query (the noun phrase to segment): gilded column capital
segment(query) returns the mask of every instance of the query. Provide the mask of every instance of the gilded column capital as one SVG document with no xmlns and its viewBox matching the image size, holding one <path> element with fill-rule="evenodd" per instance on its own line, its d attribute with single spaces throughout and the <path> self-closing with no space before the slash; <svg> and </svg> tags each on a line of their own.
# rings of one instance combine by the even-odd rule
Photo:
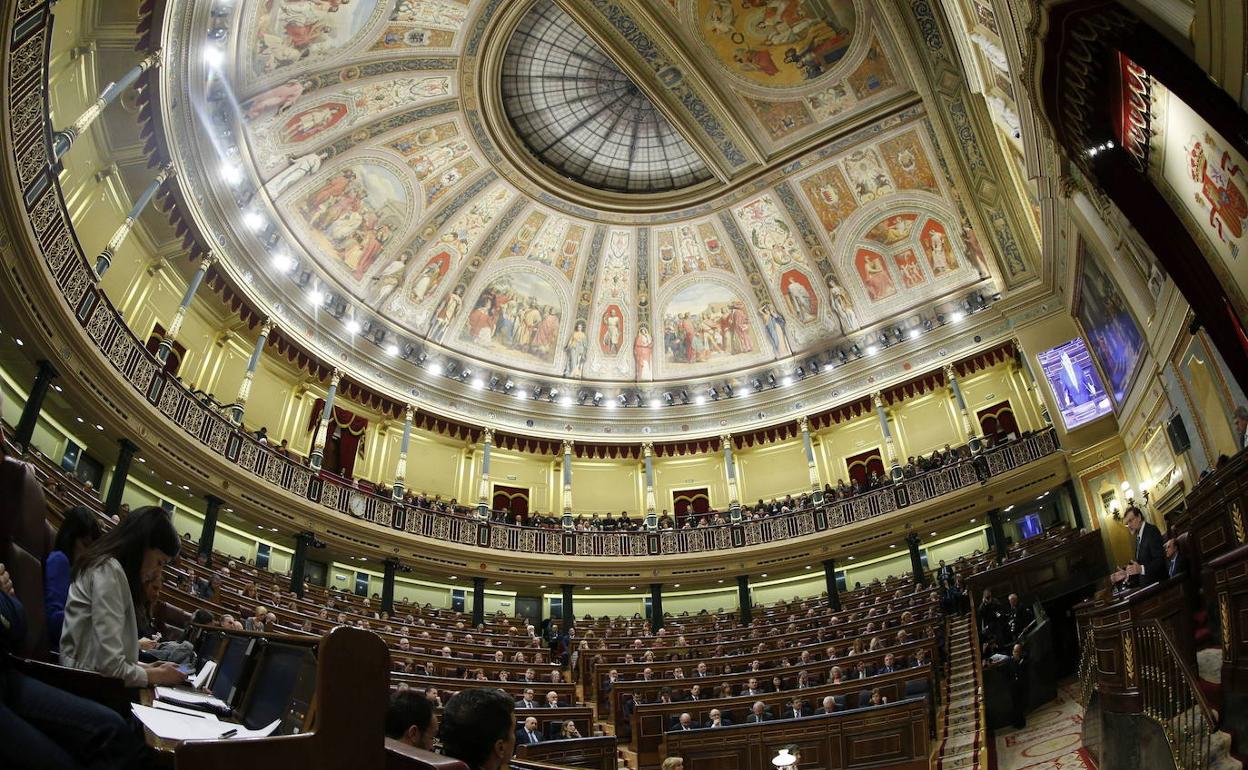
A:
<svg viewBox="0 0 1248 770">
<path fill-rule="evenodd" d="M 563 456 L 569 455 L 573 452 L 574 442 L 572 439 L 563 439 L 561 448 Z"/>
<path fill-rule="evenodd" d="M 484 427 L 482 433 L 481 441 L 485 444 L 492 444 L 494 437 L 494 430 L 489 427 Z"/>
<path fill-rule="evenodd" d="M 730 449 L 732 446 L 732 435 L 729 433 L 725 433 L 720 435 L 721 449 Z"/>
<path fill-rule="evenodd" d="M 413 404 L 407 403 L 404 408 L 404 419 L 405 423 L 410 423 L 413 421 L 416 408 Z"/>
<path fill-rule="evenodd" d="M 878 410 L 883 410 L 884 406 L 882 392 L 880 391 L 876 391 L 870 394 L 870 397 L 874 408 Z"/>
<path fill-rule="evenodd" d="M 270 318 L 265 318 L 260 325 L 259 336 L 262 337 L 268 337 L 271 333 L 274 327 L 274 321 Z"/>
<path fill-rule="evenodd" d="M 946 378 L 947 382 L 953 382 L 957 377 L 954 367 L 951 363 L 947 363 L 942 367 L 944 375 Z"/>
<path fill-rule="evenodd" d="M 336 367 L 331 373 L 330 382 L 330 388 L 337 388 L 341 380 L 342 374 Z"/>
<path fill-rule="evenodd" d="M 807 416 L 804 415 L 797 417 L 797 421 L 799 432 L 805 433 L 809 433 L 810 429 L 809 420 Z"/>
<path fill-rule="evenodd" d="M 643 457 L 652 457 L 654 449 L 654 442 L 648 441 L 642 444 Z"/>
</svg>

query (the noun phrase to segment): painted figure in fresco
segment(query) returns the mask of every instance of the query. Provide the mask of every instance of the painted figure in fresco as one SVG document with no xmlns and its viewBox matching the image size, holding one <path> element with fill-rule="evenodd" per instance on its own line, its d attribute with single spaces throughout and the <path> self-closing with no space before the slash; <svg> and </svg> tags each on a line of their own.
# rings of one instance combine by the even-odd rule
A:
<svg viewBox="0 0 1248 770">
<path fill-rule="evenodd" d="M 852 301 L 834 276 L 828 275 L 827 283 L 833 307 L 842 322 L 842 333 L 847 334 L 858 326 L 855 310 Z"/>
<path fill-rule="evenodd" d="M 1224 151 L 1216 163 L 1211 163 L 1206 151 L 1206 144 L 1216 149 L 1213 138 L 1206 134 L 1204 144 L 1193 136 L 1189 146 L 1188 153 L 1190 176 L 1200 187 L 1199 204 L 1201 196 L 1209 207 L 1209 224 L 1225 243 L 1243 237 L 1245 220 L 1248 216 L 1248 200 L 1241 185 L 1236 183 L 1236 178 L 1243 180 L 1240 167 L 1234 164 L 1229 152 Z M 1237 256 L 1237 244 L 1231 243 L 1233 256 Z"/>
<path fill-rule="evenodd" d="M 585 323 L 578 320 L 566 346 L 567 359 L 565 365 L 563 375 L 569 377 L 582 377 L 583 368 L 586 357 L 588 345 L 588 336 L 585 330 Z"/>
<path fill-rule="evenodd" d="M 310 82 L 293 79 L 254 96 L 244 104 L 246 120 L 252 121 L 273 115 L 279 115 L 288 111 L 311 84 Z"/>
<path fill-rule="evenodd" d="M 815 299 L 805 282 L 799 279 L 795 271 L 785 275 L 782 280 L 783 299 L 790 313 L 796 316 L 799 321 L 807 323 L 816 319 L 817 313 Z"/>
<path fill-rule="evenodd" d="M 887 298 L 895 293 L 895 286 L 891 276 L 881 256 L 873 252 L 862 250 L 858 258 L 860 275 L 870 300 L 874 302 Z"/>
<path fill-rule="evenodd" d="M 653 379 L 652 372 L 653 340 L 647 325 L 643 323 L 639 326 L 634 345 L 635 375 L 638 380 L 649 380 Z"/>
<path fill-rule="evenodd" d="M 602 324 L 600 338 L 600 346 L 603 353 L 609 356 L 613 356 L 621 350 L 622 338 L 623 315 L 618 307 L 612 305 L 607 308 L 602 317 Z"/>
<path fill-rule="evenodd" d="M 397 287 L 401 283 L 411 252 L 404 252 L 391 261 L 369 280 L 372 284 L 371 294 L 375 299 L 380 297 Z"/>
<path fill-rule="evenodd" d="M 310 153 L 291 160 L 290 165 L 277 174 L 264 186 L 274 199 L 278 198 L 288 189 L 303 179 L 319 171 L 323 158 L 320 154 Z"/>
<path fill-rule="evenodd" d="M 436 341 L 440 340 L 448 327 L 450 322 L 459 311 L 463 304 L 463 296 L 464 290 L 462 286 L 458 286 L 445 297 L 439 305 L 434 315 L 430 334 L 430 338 Z"/>
<path fill-rule="evenodd" d="M 770 303 L 765 303 L 761 306 L 760 311 L 765 323 L 765 330 L 769 341 L 773 349 L 773 353 L 776 358 L 782 358 L 791 355 L 791 348 L 787 340 L 786 323 L 784 316 L 777 312 Z"/>
</svg>

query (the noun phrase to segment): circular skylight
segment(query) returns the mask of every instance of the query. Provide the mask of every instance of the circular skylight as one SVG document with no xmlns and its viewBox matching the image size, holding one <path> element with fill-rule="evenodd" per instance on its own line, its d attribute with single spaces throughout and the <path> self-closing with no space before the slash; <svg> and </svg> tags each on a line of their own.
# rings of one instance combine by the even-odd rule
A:
<svg viewBox="0 0 1248 770">
<path fill-rule="evenodd" d="M 629 193 L 658 193 L 692 186 L 711 178 L 711 173 L 697 153 L 637 86 L 572 18 L 550 0 L 540 0 L 520 22 L 508 43 L 501 83 L 504 108 L 513 128 L 531 152 L 561 175 L 595 189 Z"/>
</svg>

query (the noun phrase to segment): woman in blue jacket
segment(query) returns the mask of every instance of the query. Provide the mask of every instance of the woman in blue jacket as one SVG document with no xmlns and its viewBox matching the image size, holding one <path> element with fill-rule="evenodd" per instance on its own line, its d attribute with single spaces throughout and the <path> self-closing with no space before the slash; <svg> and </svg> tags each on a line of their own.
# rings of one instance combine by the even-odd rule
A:
<svg viewBox="0 0 1248 770">
<path fill-rule="evenodd" d="M 65 607 L 70 585 L 71 567 L 101 534 L 98 518 L 94 512 L 82 505 L 67 510 L 54 542 L 53 549 L 46 558 L 44 568 L 44 597 L 47 631 L 52 651 L 58 649 L 62 630 Z"/>
</svg>

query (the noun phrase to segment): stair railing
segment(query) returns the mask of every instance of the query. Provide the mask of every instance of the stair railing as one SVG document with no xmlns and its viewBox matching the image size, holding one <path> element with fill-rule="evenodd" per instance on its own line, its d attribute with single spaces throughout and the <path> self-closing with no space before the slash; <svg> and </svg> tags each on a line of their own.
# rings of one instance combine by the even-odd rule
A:
<svg viewBox="0 0 1248 770">
<path fill-rule="evenodd" d="M 1090 625 L 1085 631 L 1083 642 L 1080 647 L 1080 658 L 1078 666 L 1079 694 L 1079 703 L 1086 710 L 1091 701 L 1092 696 L 1096 686 L 1096 663 L 1095 644 Z"/>
<path fill-rule="evenodd" d="M 1157 620 L 1151 620 L 1133 630 L 1144 714 L 1158 724 L 1164 732 L 1178 770 L 1206 770 L 1210 765 L 1210 752 L 1218 729 L 1216 716 L 1199 686 L 1199 678 L 1169 634 Z"/>
</svg>

